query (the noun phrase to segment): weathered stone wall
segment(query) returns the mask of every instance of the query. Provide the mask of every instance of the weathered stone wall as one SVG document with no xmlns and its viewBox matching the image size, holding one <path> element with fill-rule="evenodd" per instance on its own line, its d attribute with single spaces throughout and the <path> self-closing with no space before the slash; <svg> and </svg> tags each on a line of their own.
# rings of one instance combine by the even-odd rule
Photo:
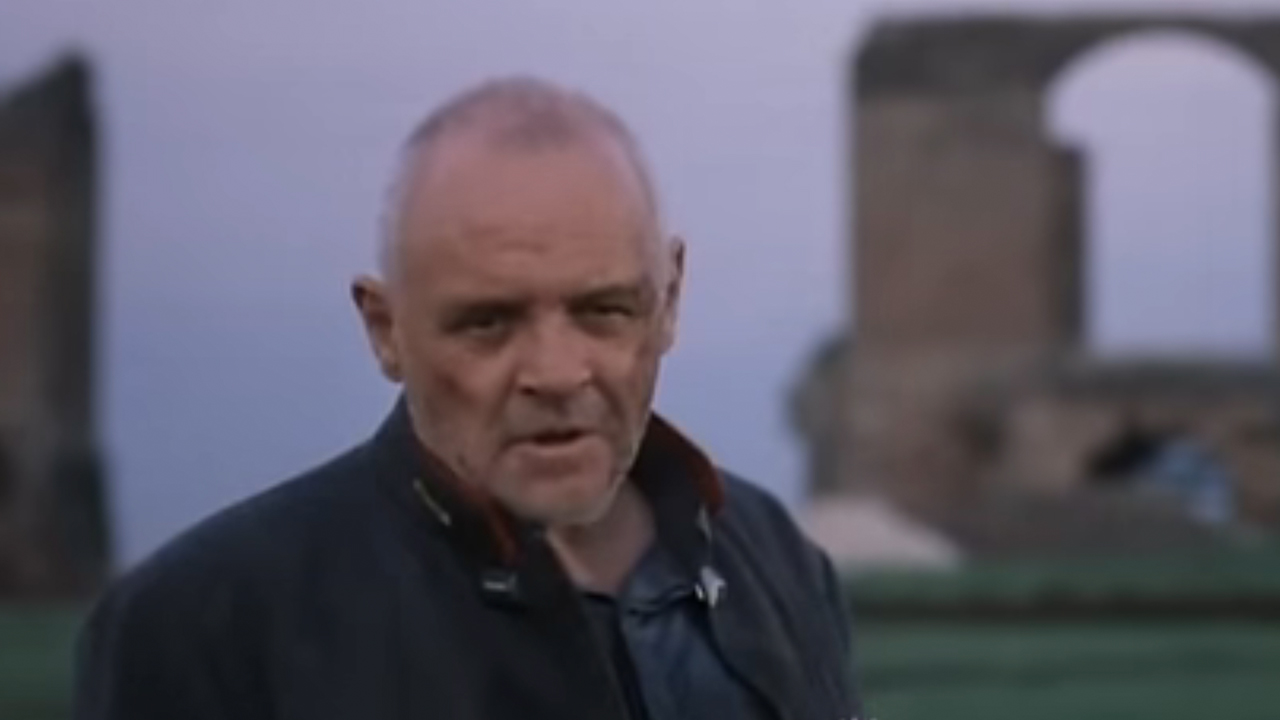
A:
<svg viewBox="0 0 1280 720">
<path fill-rule="evenodd" d="M 1175 28 L 1207 33 L 1240 47 L 1272 71 L 1280 67 L 1280 20 L 1155 16 L 1065 20 L 1019 19 L 919 20 L 884 22 L 865 39 L 855 66 L 854 319 L 848 335 L 856 341 L 841 382 L 840 484 L 852 492 L 885 495 L 919 516 L 942 520 L 996 488 L 1062 494 L 1082 489 L 1084 457 L 1113 431 L 1117 416 L 1136 407 L 1146 414 L 1177 414 L 1225 458 L 1239 477 L 1247 518 L 1280 523 L 1280 439 L 1273 430 L 1280 421 L 1280 374 L 1274 364 L 1248 370 L 1263 377 L 1246 392 L 1219 382 L 1189 404 L 1176 383 L 1137 395 L 1097 393 L 1061 380 L 1061 369 L 1080 354 L 1082 306 L 1082 186 L 1086 157 L 1049 139 L 1044 114 L 1046 88 L 1064 67 L 1098 43 L 1138 30 Z M 1202 375 L 1238 378 L 1237 369 L 1219 367 Z M 1160 377 L 1160 368 L 1147 368 L 1139 377 Z M 1108 371 L 1095 369 L 1084 374 L 1102 378 Z"/>
<path fill-rule="evenodd" d="M 27 596 L 75 593 L 94 587 L 105 567 L 106 548 L 99 458 L 93 413 L 94 198 L 95 148 L 87 66 L 71 59 L 0 101 L 0 596 Z"/>
<path fill-rule="evenodd" d="M 1264 524 L 1280 524 L 1280 419 L 1277 415 L 1275 398 L 1280 391 L 1280 375 L 1258 366 L 1217 364 L 1166 363 L 1162 366 L 1095 363 L 1076 363 L 1063 367 L 1020 396 L 1010 409 L 1006 423 L 1009 449 L 997 474 L 1002 482 L 1027 489 L 1057 493 L 1077 492 L 1089 482 L 1089 460 L 1133 422 L 1145 428 L 1177 428 L 1220 459 L 1237 482 L 1236 493 L 1245 519 Z"/>
</svg>

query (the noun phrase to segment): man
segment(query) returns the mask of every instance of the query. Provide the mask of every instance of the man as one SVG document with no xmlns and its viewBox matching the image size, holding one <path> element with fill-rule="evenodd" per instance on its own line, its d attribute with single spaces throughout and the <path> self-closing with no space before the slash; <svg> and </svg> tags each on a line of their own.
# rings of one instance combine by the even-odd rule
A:
<svg viewBox="0 0 1280 720">
<path fill-rule="evenodd" d="M 76 706 L 78 720 L 252 720 L 256 718 L 675 720 L 679 718 L 841 720 L 859 712 L 848 670 L 849 634 L 831 564 L 799 534 L 780 505 L 760 491 L 715 469 L 702 453 L 650 409 L 661 357 L 673 344 L 685 254 L 681 241 L 664 235 L 655 193 L 633 138 L 614 115 L 591 100 L 540 81 L 516 78 L 482 85 L 438 110 L 409 138 L 387 210 L 379 278 L 359 277 L 352 292 L 382 373 L 403 387 L 402 399 L 374 438 L 329 463 L 212 517 L 175 540 L 112 588 L 96 607 L 82 638 Z"/>
</svg>

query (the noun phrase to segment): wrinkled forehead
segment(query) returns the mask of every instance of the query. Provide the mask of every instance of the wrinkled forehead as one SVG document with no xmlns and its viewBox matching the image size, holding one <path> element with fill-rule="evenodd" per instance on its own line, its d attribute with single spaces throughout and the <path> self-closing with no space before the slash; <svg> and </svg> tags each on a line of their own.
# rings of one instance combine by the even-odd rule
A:
<svg viewBox="0 0 1280 720">
<path fill-rule="evenodd" d="M 656 258 L 660 229 L 642 179 L 620 144 L 601 134 L 530 148 L 499 147 L 477 134 L 460 133 L 426 150 L 418 160 L 405 190 L 399 252 L 406 271 L 469 260 L 471 264 L 542 261 L 581 264 L 590 259 L 598 266 L 647 264 Z"/>
</svg>

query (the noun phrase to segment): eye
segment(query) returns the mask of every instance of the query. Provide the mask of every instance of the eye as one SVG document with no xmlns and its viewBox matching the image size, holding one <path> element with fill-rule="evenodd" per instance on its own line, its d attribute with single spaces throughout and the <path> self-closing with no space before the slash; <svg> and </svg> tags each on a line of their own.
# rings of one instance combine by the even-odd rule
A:
<svg viewBox="0 0 1280 720">
<path fill-rule="evenodd" d="M 486 332 L 498 329 L 506 325 L 508 320 L 499 314 L 487 314 L 467 319 L 461 328 L 465 331 L 476 332 Z"/>
<path fill-rule="evenodd" d="M 462 328 L 462 333 L 470 337 L 483 340 L 492 340 L 497 339 L 505 335 L 509 329 L 511 324 L 506 318 L 498 316 L 489 316 L 472 320 Z"/>
<path fill-rule="evenodd" d="M 587 307 L 588 314 L 601 317 L 630 317 L 634 315 L 634 311 L 628 306 L 617 303 L 600 303 Z"/>
<path fill-rule="evenodd" d="M 457 315 L 446 327 L 451 334 L 482 340 L 493 340 L 502 338 L 514 327 L 518 312 L 509 308 L 494 307 L 470 309 Z"/>
<path fill-rule="evenodd" d="M 576 313 L 581 321 L 595 325 L 603 325 L 611 327 L 630 321 L 637 316 L 636 308 L 631 305 L 620 302 L 601 302 L 587 303 L 578 308 Z"/>
<path fill-rule="evenodd" d="M 635 322 L 637 314 L 635 307 L 621 302 L 603 301 L 597 302 L 585 303 L 576 309 L 574 314 L 581 328 L 590 334 L 601 337 L 618 335 L 626 332 Z"/>
</svg>

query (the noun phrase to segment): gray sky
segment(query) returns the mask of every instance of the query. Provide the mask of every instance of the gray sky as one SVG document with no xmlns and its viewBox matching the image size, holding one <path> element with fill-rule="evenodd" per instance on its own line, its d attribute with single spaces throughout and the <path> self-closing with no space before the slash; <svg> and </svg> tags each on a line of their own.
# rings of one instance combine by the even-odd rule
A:
<svg viewBox="0 0 1280 720">
<path fill-rule="evenodd" d="M 346 293 L 350 276 L 371 266 L 377 205 L 399 137 L 429 108 L 469 83 L 499 73 L 533 72 L 588 90 L 629 119 L 651 156 L 672 223 L 691 243 L 681 342 L 665 369 L 658 405 L 726 464 L 795 501 L 803 461 L 784 424 L 781 397 L 811 346 L 844 319 L 848 268 L 843 64 L 871 13 L 868 5 L 846 0 L 796 2 L 656 0 L 640 3 L 519 0 L 316 3 L 312 0 L 225 0 L 184 4 L 169 0 L 6 0 L 0 30 L 0 83 L 30 73 L 65 47 L 83 47 L 97 63 L 105 147 L 102 417 L 122 559 L 131 562 L 200 516 L 314 463 L 367 436 L 389 406 L 394 391 L 377 377 Z M 1054 120 L 1064 133 L 1106 148 L 1096 197 L 1098 338 L 1103 349 L 1187 343 L 1245 349 L 1268 341 L 1267 259 L 1268 87 L 1245 63 L 1216 47 L 1158 40 L 1104 48 L 1067 75 L 1055 100 Z M 1063 2 L 1010 1 L 1000 7 L 1055 9 Z M 941 2 L 894 2 L 889 9 L 955 7 Z"/>
</svg>

